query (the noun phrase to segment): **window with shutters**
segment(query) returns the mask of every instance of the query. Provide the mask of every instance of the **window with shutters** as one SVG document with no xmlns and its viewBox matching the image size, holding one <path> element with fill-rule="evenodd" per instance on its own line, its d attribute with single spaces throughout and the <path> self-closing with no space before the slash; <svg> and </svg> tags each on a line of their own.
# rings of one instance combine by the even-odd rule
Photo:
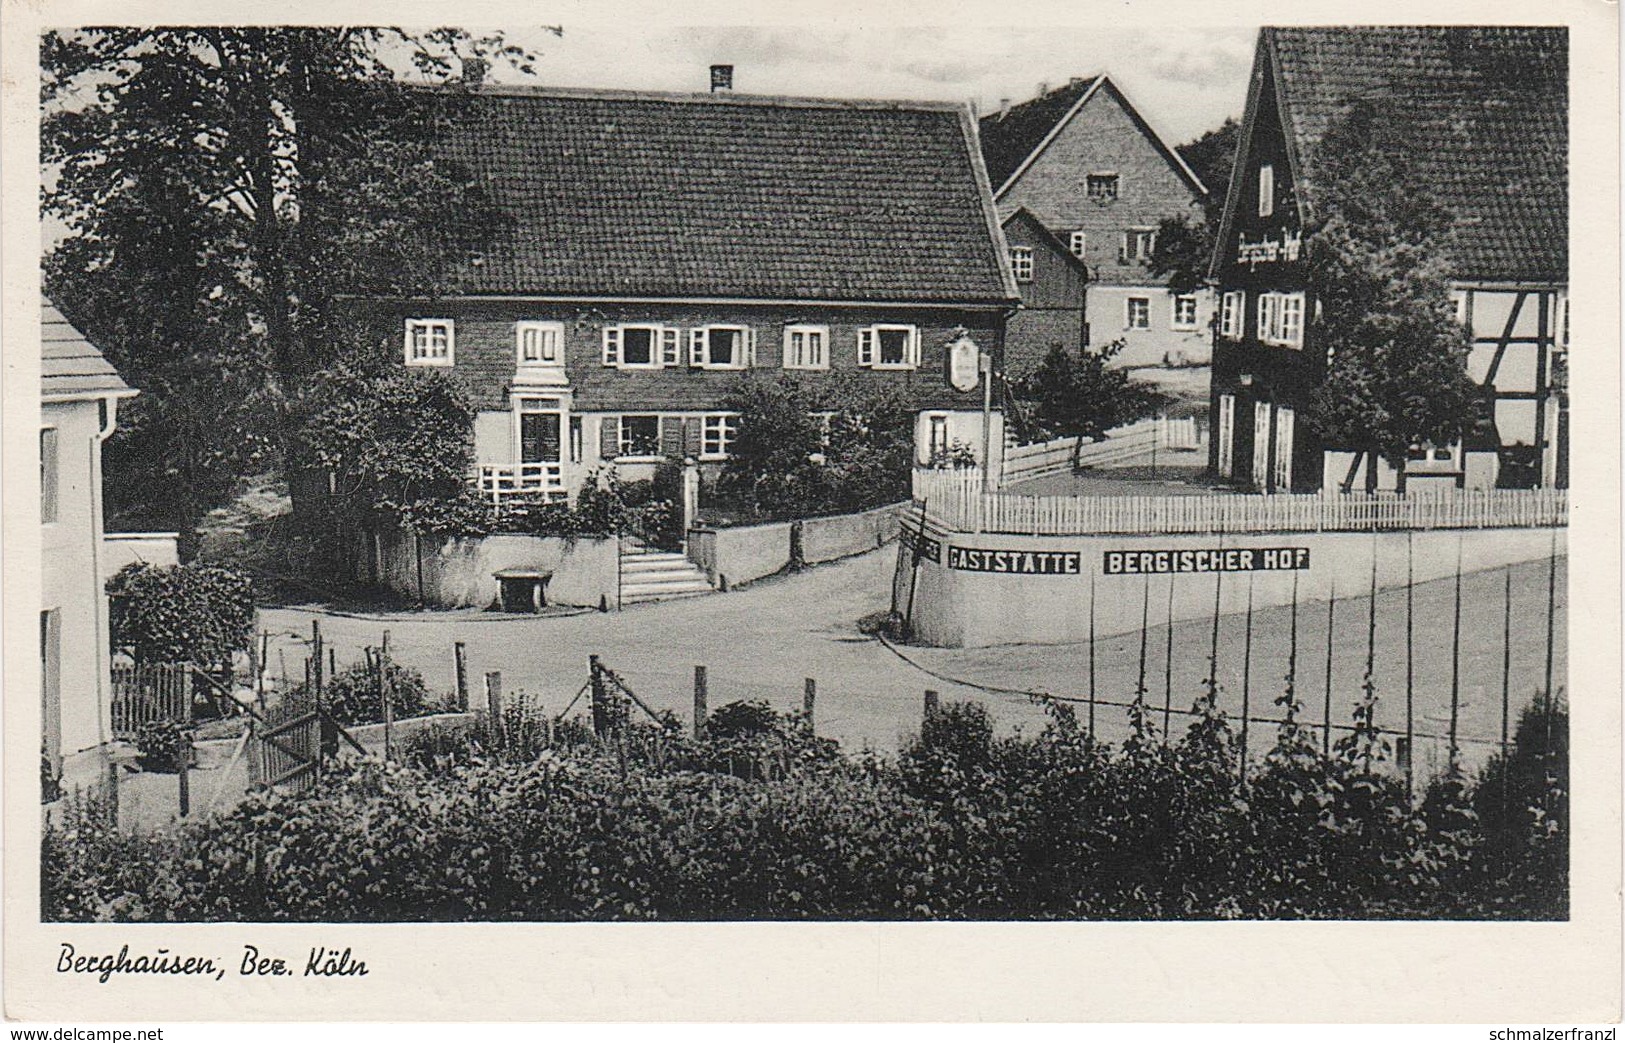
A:
<svg viewBox="0 0 1625 1043">
<path fill-rule="evenodd" d="M 1009 251 L 1009 258 L 1013 277 L 1017 282 L 1028 283 L 1032 281 L 1034 276 L 1034 261 L 1032 248 L 1027 246 L 1010 246 Z"/>
<path fill-rule="evenodd" d="M 876 325 L 858 330 L 859 365 L 867 368 L 896 370 L 917 369 L 919 362 L 919 337 L 917 327 L 910 325 Z"/>
<path fill-rule="evenodd" d="M 1295 348 L 1301 348 L 1303 341 L 1303 331 L 1305 296 L 1302 292 L 1294 293 L 1267 292 L 1259 295 L 1257 307 L 1257 336 L 1262 343 Z"/>
<path fill-rule="evenodd" d="M 1086 175 L 1086 194 L 1088 199 L 1097 203 L 1110 203 L 1118 198 L 1120 182 L 1117 173 L 1099 172 Z"/>
<path fill-rule="evenodd" d="M 829 332 L 827 326 L 801 325 L 786 326 L 784 338 L 783 369 L 824 370 L 829 368 L 828 349 Z"/>
<path fill-rule="evenodd" d="M 679 365 L 681 361 L 679 353 L 679 330 L 655 324 L 624 324 L 604 327 L 602 364 L 624 369 L 650 369 Z"/>
<path fill-rule="evenodd" d="M 40 430 L 40 490 L 42 514 L 42 523 L 55 523 L 58 519 L 58 487 L 59 483 L 58 430 L 52 426 Z"/>
<path fill-rule="evenodd" d="M 560 367 L 563 363 L 562 344 L 564 331 L 562 322 L 522 321 L 516 324 L 516 364 L 521 368 L 546 367 Z"/>
<path fill-rule="evenodd" d="M 1178 295 L 1173 298 L 1171 321 L 1171 329 L 1178 331 L 1192 331 L 1197 329 L 1198 305 L 1198 298 L 1194 295 Z"/>
<path fill-rule="evenodd" d="M 701 459 L 722 459 L 728 456 L 737 434 L 739 421 L 737 416 L 725 414 L 704 415 L 701 425 Z"/>
<path fill-rule="evenodd" d="M 1239 340 L 1243 334 L 1245 307 L 1245 291 L 1224 292 L 1221 302 L 1220 335 L 1226 339 Z"/>
<path fill-rule="evenodd" d="M 432 319 L 410 318 L 405 321 L 405 340 L 404 345 L 405 363 L 409 366 L 450 366 L 454 364 L 455 350 L 455 338 L 454 323 L 452 319 Z"/>
<path fill-rule="evenodd" d="M 1149 260 L 1154 250 L 1156 233 L 1152 228 L 1136 228 L 1123 232 L 1119 260 L 1124 263 Z"/>
<path fill-rule="evenodd" d="M 1131 296 L 1125 299 L 1125 328 L 1132 330 L 1142 330 L 1150 328 L 1150 298 L 1141 296 Z"/>
<path fill-rule="evenodd" d="M 657 458 L 661 457 L 660 417 L 655 414 L 641 415 L 624 415 L 619 418 L 617 453 L 618 458 Z"/>
<path fill-rule="evenodd" d="M 690 330 L 690 365 L 696 368 L 732 370 L 745 369 L 751 365 L 754 345 L 754 332 L 746 326 L 724 325 L 711 325 Z"/>
</svg>

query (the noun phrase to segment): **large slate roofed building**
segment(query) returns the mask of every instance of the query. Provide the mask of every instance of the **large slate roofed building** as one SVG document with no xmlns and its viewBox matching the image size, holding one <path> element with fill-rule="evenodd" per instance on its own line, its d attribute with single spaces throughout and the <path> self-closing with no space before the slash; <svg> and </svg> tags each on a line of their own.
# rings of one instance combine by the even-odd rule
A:
<svg viewBox="0 0 1625 1043">
<path fill-rule="evenodd" d="M 1161 220 L 1183 217 L 1200 223 L 1208 192 L 1192 170 L 1146 121 L 1108 76 L 1076 78 L 1054 89 L 1040 88 L 1037 97 L 984 116 L 979 120 L 982 148 L 1001 218 L 1007 222 L 1022 209 L 1085 264 L 1089 282 L 1072 316 L 1065 316 L 1052 288 L 1019 277 L 1029 270 L 1024 259 L 1047 246 L 1021 224 L 1020 235 L 1005 225 L 1026 308 L 1011 322 L 1006 351 L 1012 376 L 1031 371 L 1055 343 L 1071 351 L 1088 342 L 1097 346 L 1121 339 L 1126 343 L 1115 364 L 1134 367 L 1207 362 L 1211 305 L 1207 293 L 1169 294 L 1166 277 L 1154 276 L 1147 267 Z"/>
<path fill-rule="evenodd" d="M 664 456 L 689 454 L 707 462 L 725 460 L 738 425 L 722 406 L 728 390 L 747 372 L 850 373 L 856 380 L 899 386 L 917 407 L 920 459 L 956 440 L 981 445 L 981 393 L 953 391 L 945 377 L 945 348 L 965 336 L 999 359 L 1007 314 L 1019 303 L 968 109 L 948 104 L 585 90 L 484 87 L 473 90 L 435 148 L 473 173 L 511 221 L 437 300 L 375 302 L 401 341 L 404 365 L 451 367 L 469 380 L 477 399 L 476 454 L 482 486 L 491 494 L 569 494 L 593 468 L 613 463 L 624 476 L 640 477 Z"/>
<path fill-rule="evenodd" d="M 1561 27 L 1375 27 L 1371 28 L 1266 28 L 1260 33 L 1236 165 L 1213 260 L 1220 304 L 1212 387 L 1212 467 L 1221 476 L 1264 490 L 1306 490 L 1372 483 L 1380 489 L 1421 481 L 1463 487 L 1566 486 L 1568 217 L 1567 34 Z M 1447 255 L 1459 319 L 1472 331 L 1471 375 L 1485 390 L 1485 421 L 1458 446 L 1416 446 L 1402 476 L 1385 463 L 1371 476 L 1351 450 L 1323 444 L 1297 420 L 1337 345 L 1315 343 L 1312 300 L 1307 299 L 1301 242 L 1317 206 L 1317 148 L 1329 125 L 1357 101 L 1376 102 L 1383 118 L 1406 121 L 1410 138 L 1430 143 L 1409 156 L 1405 174 L 1427 189 L 1454 217 Z"/>
</svg>

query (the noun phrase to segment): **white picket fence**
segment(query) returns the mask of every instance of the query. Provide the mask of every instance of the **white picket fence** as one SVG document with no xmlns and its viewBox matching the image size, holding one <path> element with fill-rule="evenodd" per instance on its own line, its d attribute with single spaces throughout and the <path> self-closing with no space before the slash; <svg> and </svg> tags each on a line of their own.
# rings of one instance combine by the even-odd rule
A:
<svg viewBox="0 0 1625 1043">
<path fill-rule="evenodd" d="M 1006 449 L 1000 482 L 1005 485 L 1072 469 L 1075 447 L 1078 466 L 1083 467 L 1127 466 L 1151 461 L 1157 452 L 1167 450 L 1194 450 L 1202 448 L 1195 417 L 1175 419 L 1160 417 L 1113 429 L 1103 441 L 1088 443 L 1079 448 L 1072 437 Z"/>
<path fill-rule="evenodd" d="M 1150 533 L 1189 534 L 1538 527 L 1564 526 L 1568 518 L 1567 490 L 1458 490 L 1451 495 L 1403 496 L 1395 493 L 1150 496 L 1035 496 L 983 491 L 979 475 L 925 470 L 914 471 L 914 499 L 929 521 L 948 530 L 1018 534 L 1069 535 Z"/>
</svg>

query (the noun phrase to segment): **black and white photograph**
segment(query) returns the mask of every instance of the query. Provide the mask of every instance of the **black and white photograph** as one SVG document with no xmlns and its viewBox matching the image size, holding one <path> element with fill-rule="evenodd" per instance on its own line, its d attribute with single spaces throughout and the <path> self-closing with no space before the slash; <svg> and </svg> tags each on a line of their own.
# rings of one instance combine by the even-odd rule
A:
<svg viewBox="0 0 1625 1043">
<path fill-rule="evenodd" d="M 1211 26 L 1112 21 L 892 24 L 849 13 L 797 26 L 582 19 L 535 4 L 504 21 L 381 9 L 354 25 L 212 23 L 147 7 L 53 21 L 37 26 L 37 141 L 36 173 L 34 207 L 39 255 L 8 263 L 7 309 L 37 317 L 37 348 L 7 333 L 8 516 L 34 524 L 18 417 L 37 388 L 38 564 L 7 553 L 7 579 L 37 574 L 36 604 L 8 604 L 8 847 L 37 863 L 37 888 L 8 872 L 8 917 L 42 933 L 29 975 L 103 999 L 157 980 L 181 997 L 188 979 L 404 983 L 358 925 L 410 925 L 431 950 L 450 924 L 880 925 L 918 921 L 1068 925 L 1318 921 L 1576 929 L 1589 820 L 1617 918 L 1618 780 L 1617 545 L 1571 566 L 1570 511 L 1617 526 L 1617 445 L 1582 435 L 1618 412 L 1617 286 L 1571 293 L 1571 193 L 1591 193 L 1617 233 L 1617 165 L 1588 187 L 1571 170 L 1576 29 L 1563 5 L 1511 24 L 1236 17 Z M 23 725 L 38 737 L 38 799 L 22 800 Z M 1602 775 L 1571 774 L 1570 735 L 1605 752 Z M 1571 649 L 1570 628 L 1610 622 L 1614 647 Z M 1617 239 L 1594 259 L 1617 276 Z"/>
</svg>

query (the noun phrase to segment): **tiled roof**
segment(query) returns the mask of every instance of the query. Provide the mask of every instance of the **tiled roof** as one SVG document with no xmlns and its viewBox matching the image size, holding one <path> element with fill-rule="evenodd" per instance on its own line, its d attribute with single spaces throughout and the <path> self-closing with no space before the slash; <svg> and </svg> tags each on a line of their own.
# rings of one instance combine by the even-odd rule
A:
<svg viewBox="0 0 1625 1043">
<path fill-rule="evenodd" d="M 47 299 L 42 306 L 41 358 L 42 394 L 49 398 L 96 397 L 107 394 L 134 393 L 98 349 L 87 341 Z"/>
<path fill-rule="evenodd" d="M 1452 264 L 1456 278 L 1564 283 L 1567 278 L 1568 171 L 1567 30 L 1562 28 L 1518 27 L 1266 28 L 1263 36 L 1278 75 L 1285 119 L 1309 206 L 1314 208 L 1314 150 L 1331 121 L 1355 99 L 1390 100 L 1395 118 L 1415 121 L 1415 139 L 1431 144 L 1414 152 L 1412 172 L 1455 217 Z"/>
<path fill-rule="evenodd" d="M 510 228 L 455 280 L 455 291 L 467 294 L 983 303 L 1012 300 L 968 112 L 952 105 L 568 90 L 492 88 L 473 93 L 438 148 L 473 172 L 512 219 Z"/>
<path fill-rule="evenodd" d="M 1080 99 L 1094 86 L 1099 76 L 1071 79 L 1061 87 L 1042 93 L 1036 98 L 1013 106 L 1003 115 L 996 113 L 982 117 L 979 126 L 982 149 L 992 186 L 996 191 L 1014 173 Z"/>
</svg>

